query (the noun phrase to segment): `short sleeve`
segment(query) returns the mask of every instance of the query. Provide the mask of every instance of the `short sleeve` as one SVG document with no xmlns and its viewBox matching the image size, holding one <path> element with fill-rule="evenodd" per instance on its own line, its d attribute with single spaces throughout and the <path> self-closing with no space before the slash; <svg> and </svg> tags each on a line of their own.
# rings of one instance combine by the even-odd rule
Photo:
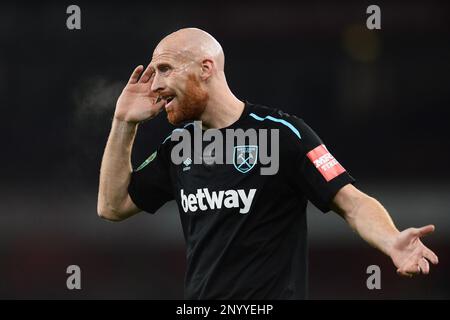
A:
<svg viewBox="0 0 450 320">
<path fill-rule="evenodd" d="M 288 159 L 296 159 L 288 162 L 293 166 L 289 171 L 289 176 L 293 185 L 306 195 L 311 202 L 324 213 L 330 211 L 330 206 L 333 199 L 337 192 L 345 185 L 355 182 L 354 178 L 350 175 L 332 154 L 316 133 L 300 118 L 293 116 L 287 116 L 287 121 L 291 126 L 291 131 L 295 131 L 296 135 L 290 134 L 288 152 Z"/>
<path fill-rule="evenodd" d="M 152 214 L 154 213 L 167 202 L 173 199 L 173 194 L 170 181 L 169 164 L 164 153 L 163 144 L 158 149 L 137 168 L 131 173 L 131 180 L 128 189 L 129 195 L 138 208 Z"/>
</svg>

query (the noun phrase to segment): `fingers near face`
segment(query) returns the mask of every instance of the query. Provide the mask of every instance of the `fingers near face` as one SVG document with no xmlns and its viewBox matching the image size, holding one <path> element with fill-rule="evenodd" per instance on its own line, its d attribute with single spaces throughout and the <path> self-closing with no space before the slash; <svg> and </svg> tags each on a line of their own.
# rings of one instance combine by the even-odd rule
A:
<svg viewBox="0 0 450 320">
<path fill-rule="evenodd" d="M 128 83 L 135 84 L 133 83 L 137 83 L 138 80 L 141 73 L 143 69 L 143 67 L 144 66 L 140 65 L 136 67 L 131 75 Z"/>
<path fill-rule="evenodd" d="M 157 109 L 158 111 L 162 111 L 166 103 L 167 102 L 163 99 L 156 99 L 154 103 L 153 108 Z"/>
<path fill-rule="evenodd" d="M 148 65 L 144 72 L 139 80 L 139 83 L 147 83 L 151 78 L 154 72 L 154 69 Z"/>
</svg>

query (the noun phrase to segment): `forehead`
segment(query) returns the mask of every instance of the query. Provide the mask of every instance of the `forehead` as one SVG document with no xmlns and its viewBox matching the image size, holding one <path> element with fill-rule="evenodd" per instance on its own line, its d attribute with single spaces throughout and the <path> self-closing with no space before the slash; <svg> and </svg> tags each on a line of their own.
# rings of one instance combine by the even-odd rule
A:
<svg viewBox="0 0 450 320">
<path fill-rule="evenodd" d="M 151 60 L 150 66 L 155 67 L 159 64 L 166 63 L 174 65 L 179 64 L 186 62 L 187 58 L 183 51 L 179 51 L 181 50 L 167 49 L 161 49 L 157 48 L 154 52 L 152 58 L 152 62 Z"/>
<path fill-rule="evenodd" d="M 152 60 L 150 64 L 151 67 L 155 67 L 159 64 L 167 63 L 172 65 L 183 64 L 188 62 L 192 60 L 193 56 L 191 52 L 182 46 L 173 43 L 168 41 L 159 44 L 155 49 L 153 53 Z"/>
</svg>

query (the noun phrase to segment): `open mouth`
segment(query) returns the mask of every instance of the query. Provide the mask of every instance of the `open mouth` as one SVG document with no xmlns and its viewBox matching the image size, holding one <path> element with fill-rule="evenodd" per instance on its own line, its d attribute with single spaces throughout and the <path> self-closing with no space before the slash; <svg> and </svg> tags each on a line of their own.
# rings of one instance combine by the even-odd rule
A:
<svg viewBox="0 0 450 320">
<path fill-rule="evenodd" d="M 171 96 L 169 97 L 168 97 L 165 99 L 167 104 L 169 104 L 175 97 L 176 96 Z"/>
<path fill-rule="evenodd" d="M 174 99 L 175 97 L 174 95 L 172 96 L 160 96 L 158 97 L 157 102 L 162 101 L 160 100 L 165 100 L 166 104 L 165 105 L 166 109 Z"/>
</svg>

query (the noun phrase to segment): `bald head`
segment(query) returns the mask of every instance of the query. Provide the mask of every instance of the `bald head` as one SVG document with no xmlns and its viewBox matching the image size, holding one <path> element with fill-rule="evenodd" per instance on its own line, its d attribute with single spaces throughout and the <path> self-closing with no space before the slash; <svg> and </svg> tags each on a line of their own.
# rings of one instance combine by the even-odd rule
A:
<svg viewBox="0 0 450 320">
<path fill-rule="evenodd" d="M 214 63 L 218 71 L 224 71 L 224 54 L 221 46 L 217 40 L 207 32 L 197 28 L 184 28 L 170 34 L 161 40 L 155 49 L 153 55 L 154 57 L 168 53 L 176 55 L 182 58 L 192 59 L 198 61 L 205 59 L 211 59 Z"/>
<path fill-rule="evenodd" d="M 238 118 L 244 108 L 244 103 L 235 97 L 228 85 L 224 71 L 224 54 L 221 46 L 217 40 L 208 33 L 197 28 L 185 28 L 172 33 L 162 39 L 153 52 L 152 60 L 147 68 L 151 77 L 149 81 L 151 85 L 150 90 L 161 99 L 166 100 L 165 107 L 169 121 L 175 125 L 188 121 L 202 120 L 205 126 L 211 128 L 225 127 Z"/>
</svg>

